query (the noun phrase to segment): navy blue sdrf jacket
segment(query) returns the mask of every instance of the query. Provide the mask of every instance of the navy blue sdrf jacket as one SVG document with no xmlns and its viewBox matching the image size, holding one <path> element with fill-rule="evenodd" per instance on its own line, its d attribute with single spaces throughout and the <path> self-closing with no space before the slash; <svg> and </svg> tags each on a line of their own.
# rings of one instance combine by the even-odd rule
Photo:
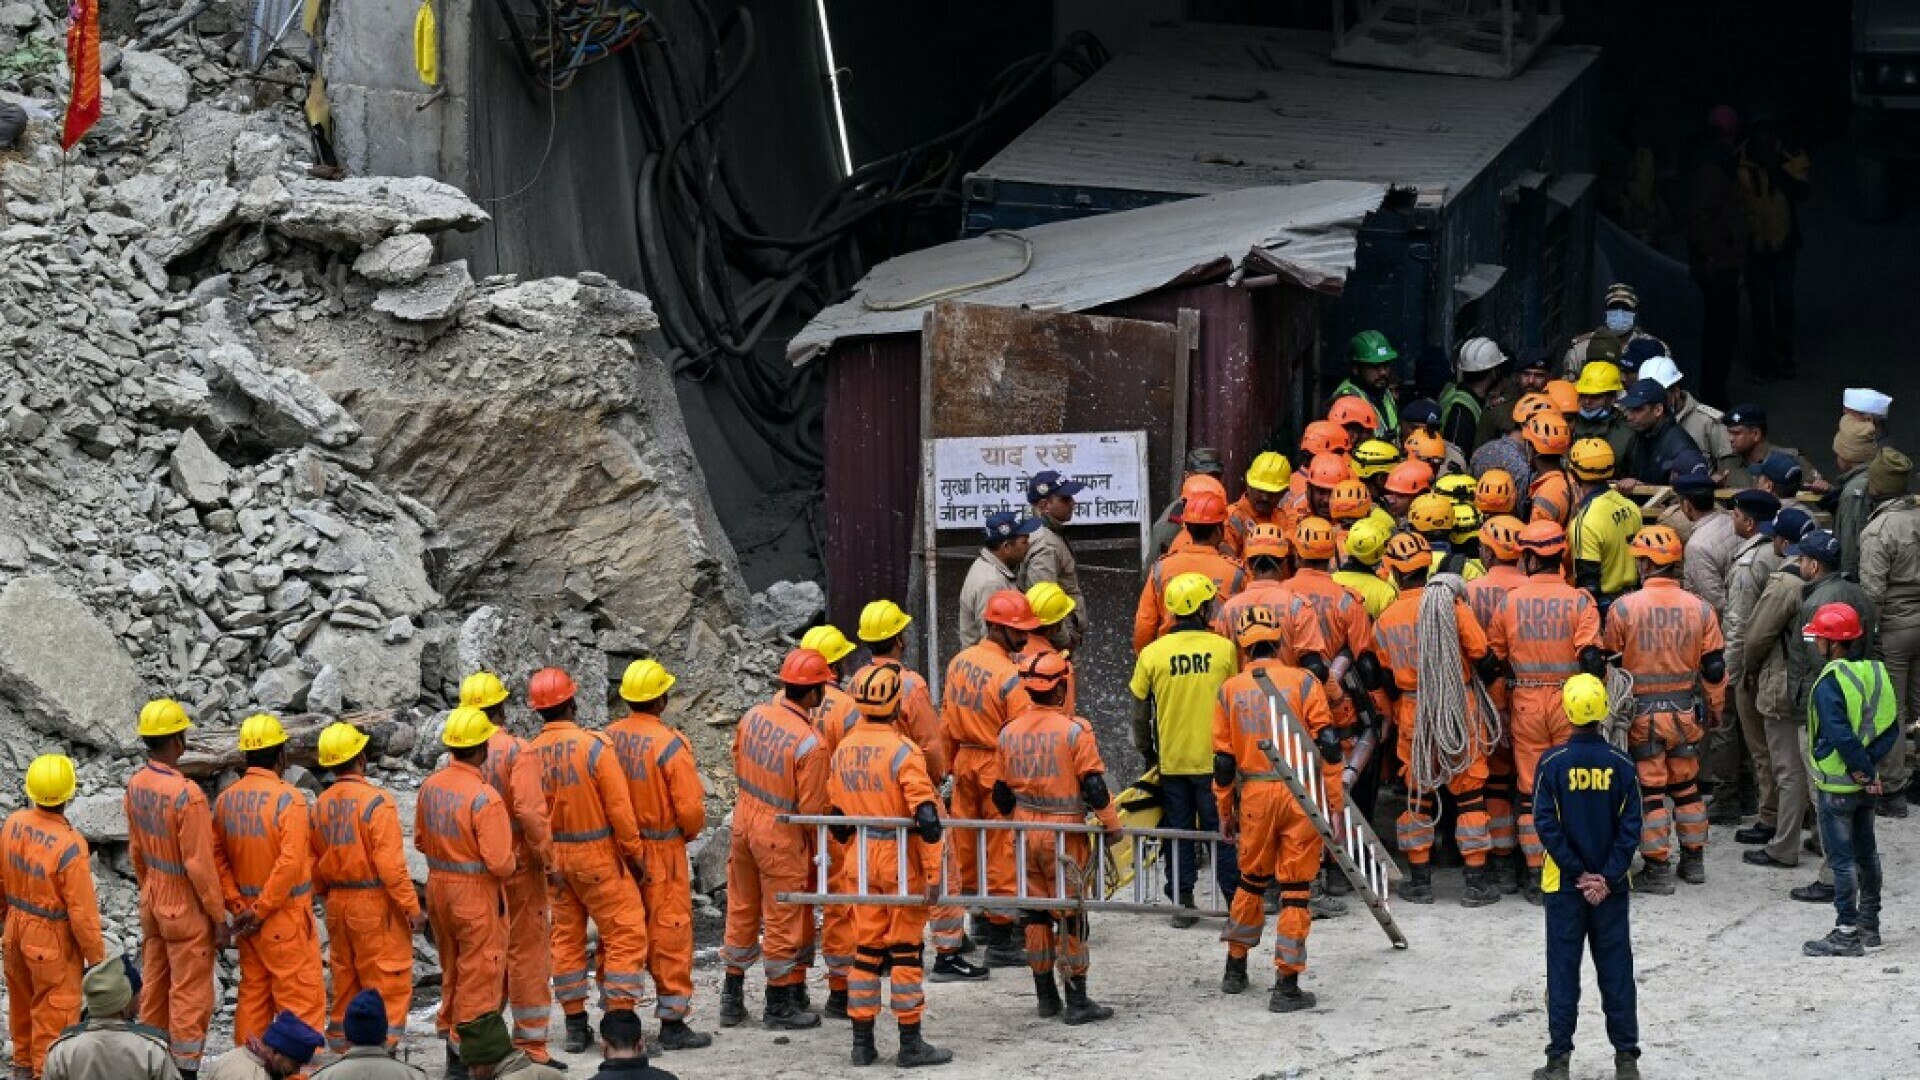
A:
<svg viewBox="0 0 1920 1080">
<path fill-rule="evenodd" d="M 1639 846 L 1642 820 L 1641 793 L 1634 764 L 1628 756 L 1609 744 L 1595 726 L 1576 727 L 1570 739 L 1548 751 L 1538 761 L 1533 805 L 1536 832 L 1545 850 L 1540 888 L 1547 894 L 1571 889 L 1583 873 L 1599 873 L 1613 892 L 1625 891 L 1632 857 Z"/>
</svg>

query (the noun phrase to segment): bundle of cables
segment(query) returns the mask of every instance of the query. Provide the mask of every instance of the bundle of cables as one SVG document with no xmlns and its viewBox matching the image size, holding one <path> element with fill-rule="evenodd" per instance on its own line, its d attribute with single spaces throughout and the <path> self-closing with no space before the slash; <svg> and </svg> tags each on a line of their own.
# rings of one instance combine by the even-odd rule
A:
<svg viewBox="0 0 1920 1080">
<path fill-rule="evenodd" d="M 632 0 L 586 0 L 580 3 L 563 0 L 533 0 L 534 13 L 523 21 L 513 9 L 511 0 L 495 0 L 525 72 L 539 85 L 550 90 L 567 90 L 583 68 L 624 51 L 642 38 L 651 22 L 651 14 Z"/>
</svg>

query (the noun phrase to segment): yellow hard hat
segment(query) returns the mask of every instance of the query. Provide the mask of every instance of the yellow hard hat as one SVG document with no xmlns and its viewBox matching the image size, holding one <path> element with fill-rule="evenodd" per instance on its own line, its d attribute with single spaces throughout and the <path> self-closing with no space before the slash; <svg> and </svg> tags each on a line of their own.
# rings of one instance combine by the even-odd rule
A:
<svg viewBox="0 0 1920 1080">
<path fill-rule="evenodd" d="M 1168 609 L 1176 616 L 1192 615 L 1217 596 L 1217 588 L 1211 579 L 1201 573 L 1184 573 L 1175 577 L 1165 588 L 1165 602 Z"/>
<path fill-rule="evenodd" d="M 65 755 L 47 754 L 36 758 L 30 765 L 25 778 L 24 791 L 36 805 L 49 808 L 63 805 L 72 799 L 77 788 L 76 771 L 73 761 Z"/>
<path fill-rule="evenodd" d="M 194 728 L 185 710 L 178 701 L 168 698 L 151 700 L 142 709 L 139 715 L 137 735 L 142 738 L 163 737 Z"/>
<path fill-rule="evenodd" d="M 1607 441 L 1597 438 L 1583 438 L 1573 444 L 1567 456 L 1567 466 L 1576 478 L 1585 481 L 1596 481 L 1608 479 L 1613 475 L 1616 459 L 1614 451 Z"/>
<path fill-rule="evenodd" d="M 1349 555 L 1368 566 L 1375 566 L 1379 563 L 1390 535 L 1390 530 L 1377 521 L 1367 518 L 1363 518 L 1351 525 L 1346 538 L 1346 549 Z"/>
<path fill-rule="evenodd" d="M 1474 476 L 1466 473 L 1451 473 L 1440 477 L 1434 482 L 1433 490 L 1458 502 L 1470 504 L 1474 502 L 1478 481 Z"/>
<path fill-rule="evenodd" d="M 1377 439 L 1370 439 L 1363 442 L 1353 452 L 1351 456 L 1353 471 L 1358 478 L 1367 479 L 1387 473 L 1403 460 L 1400 450 L 1389 442 Z"/>
<path fill-rule="evenodd" d="M 1406 519 L 1408 525 L 1414 530 L 1421 533 L 1450 532 L 1454 526 L 1454 509 L 1456 504 L 1447 496 L 1436 493 L 1427 493 L 1415 498 L 1409 508 Z"/>
<path fill-rule="evenodd" d="M 1562 694 L 1564 711 L 1570 723 L 1576 725 L 1587 725 L 1599 722 L 1606 717 L 1609 707 L 1608 693 L 1604 684 L 1598 677 L 1587 673 L 1580 673 L 1567 680 L 1563 686 Z"/>
<path fill-rule="evenodd" d="M 1074 611 L 1077 603 L 1057 583 L 1044 581 L 1035 584 L 1027 590 L 1026 595 L 1036 617 L 1043 626 L 1055 625 L 1063 620 Z"/>
<path fill-rule="evenodd" d="M 280 721 L 275 716 L 265 713 L 259 713 L 247 717 L 241 726 L 238 743 L 240 751 L 247 752 L 266 749 L 281 745 L 289 740 Z"/>
<path fill-rule="evenodd" d="M 1587 363 L 1581 370 L 1574 388 L 1579 395 L 1592 395 L 1620 392 L 1624 389 L 1621 370 L 1615 363 L 1603 360 L 1596 360 Z"/>
<path fill-rule="evenodd" d="M 1283 455 L 1269 451 L 1257 455 L 1246 474 L 1247 487 L 1270 493 L 1278 493 L 1288 490 L 1292 472 L 1291 466 Z"/>
<path fill-rule="evenodd" d="M 619 694 L 622 699 L 631 703 L 643 703 L 657 699 L 667 692 L 677 681 L 658 661 L 648 658 L 632 661 L 626 668 L 620 684 Z"/>
<path fill-rule="evenodd" d="M 1482 516 L 1476 507 L 1470 503 L 1456 503 L 1453 508 L 1454 522 L 1452 538 L 1455 543 L 1465 544 L 1476 538 L 1482 522 Z"/>
<path fill-rule="evenodd" d="M 449 748 L 457 750 L 477 747 L 487 742 L 498 729 L 492 720 L 478 708 L 463 706 L 453 710 L 449 715 L 443 730 L 442 743 Z"/>
<path fill-rule="evenodd" d="M 799 647 L 817 652 L 830 664 L 837 663 L 854 651 L 855 647 L 837 628 L 831 625 L 820 625 L 809 629 L 802 638 Z"/>
<path fill-rule="evenodd" d="M 872 643 L 885 641 L 900 635 L 912 621 L 911 617 L 892 600 L 880 599 L 867 604 L 862 610 L 856 634 L 861 641 Z"/>
<path fill-rule="evenodd" d="M 349 723 L 335 722 L 322 731 L 317 744 L 317 763 L 324 769 L 332 769 L 360 754 L 369 741 L 368 736 Z"/>
<path fill-rule="evenodd" d="M 483 709 L 492 707 L 507 700 L 510 694 L 500 678 L 492 672 L 480 671 L 468 676 L 462 681 L 460 689 L 460 705 Z"/>
</svg>

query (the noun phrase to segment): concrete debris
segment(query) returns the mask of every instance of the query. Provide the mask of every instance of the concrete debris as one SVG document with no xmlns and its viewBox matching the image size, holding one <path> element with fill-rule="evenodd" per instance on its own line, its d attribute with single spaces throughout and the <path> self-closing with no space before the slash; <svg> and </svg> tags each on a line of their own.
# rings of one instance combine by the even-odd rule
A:
<svg viewBox="0 0 1920 1080">
<path fill-rule="evenodd" d="M 818 583 L 808 581 L 798 582 L 782 581 L 771 585 L 764 591 L 753 596 L 747 620 L 748 633 L 760 636 L 785 635 L 794 639 L 824 618 L 826 607 L 825 593 Z"/>
<path fill-rule="evenodd" d="M 67 807 L 66 818 L 91 844 L 124 843 L 128 838 L 128 822 L 125 811 L 124 798 L 111 795 L 89 795 L 76 798 Z"/>
<path fill-rule="evenodd" d="M 424 235 L 407 233 L 390 237 L 364 250 L 355 260 L 352 266 L 353 271 L 377 283 L 389 285 L 404 284 L 415 281 L 427 273 L 434 254 L 432 241 Z"/>
<path fill-rule="evenodd" d="M 159 54 L 125 49 L 121 54 L 121 72 L 126 75 L 129 90 L 136 99 L 149 106 L 173 114 L 181 113 L 188 108 L 191 77 L 185 69 Z"/>
<path fill-rule="evenodd" d="M 143 686 L 134 665 L 109 628 L 61 583 L 45 575 L 12 579 L 0 593 L 0 714 L 14 731 L 21 725 L 98 750 L 130 754 L 136 744 L 128 718 L 136 716 L 145 699 Z"/>
<path fill-rule="evenodd" d="M 430 233 L 453 229 L 469 232 L 491 219 L 488 214 L 453 186 L 425 177 L 374 177 L 327 181 L 299 178 L 287 184 L 292 200 L 273 223 L 276 230 L 288 236 L 336 248 L 368 248 L 391 236 L 403 233 Z"/>
<path fill-rule="evenodd" d="M 374 310 L 405 322 L 422 323 L 444 323 L 453 318 L 474 292 L 474 284 L 464 259 L 433 267 L 422 276 L 408 284 L 380 290 L 372 305 Z"/>
</svg>

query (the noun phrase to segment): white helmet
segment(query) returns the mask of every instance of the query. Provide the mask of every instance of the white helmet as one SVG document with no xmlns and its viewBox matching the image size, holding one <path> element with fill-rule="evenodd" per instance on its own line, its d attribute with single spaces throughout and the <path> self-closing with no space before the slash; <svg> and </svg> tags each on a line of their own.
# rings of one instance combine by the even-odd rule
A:
<svg viewBox="0 0 1920 1080">
<path fill-rule="evenodd" d="M 1491 370 L 1503 364 L 1507 359 L 1496 343 L 1486 337 L 1476 337 L 1468 340 L 1460 347 L 1458 355 L 1458 368 L 1461 373 L 1468 374 Z"/>
<path fill-rule="evenodd" d="M 1650 358 L 1642 363 L 1639 369 L 1639 377 L 1656 381 L 1664 387 L 1670 389 L 1683 380 L 1683 374 L 1670 356 L 1663 355 Z"/>
</svg>

